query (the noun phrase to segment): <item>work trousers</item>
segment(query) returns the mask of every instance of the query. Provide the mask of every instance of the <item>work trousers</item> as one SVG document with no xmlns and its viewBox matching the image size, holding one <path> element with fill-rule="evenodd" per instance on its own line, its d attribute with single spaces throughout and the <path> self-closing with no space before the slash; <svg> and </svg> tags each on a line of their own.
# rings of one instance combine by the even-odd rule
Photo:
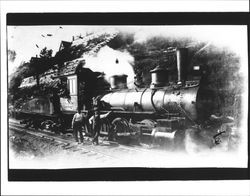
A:
<svg viewBox="0 0 250 196">
<path fill-rule="evenodd" d="M 82 127 L 82 122 L 80 121 L 75 121 L 73 125 L 73 134 L 75 138 L 76 142 L 79 142 L 78 137 L 78 132 L 80 136 L 80 142 L 83 142 L 83 138 Z"/>
<path fill-rule="evenodd" d="M 98 142 L 98 138 L 100 134 L 100 130 L 101 128 L 99 123 L 97 124 L 95 124 L 94 127 L 94 134 L 93 143 L 94 143 L 98 144 L 99 140 Z"/>
</svg>

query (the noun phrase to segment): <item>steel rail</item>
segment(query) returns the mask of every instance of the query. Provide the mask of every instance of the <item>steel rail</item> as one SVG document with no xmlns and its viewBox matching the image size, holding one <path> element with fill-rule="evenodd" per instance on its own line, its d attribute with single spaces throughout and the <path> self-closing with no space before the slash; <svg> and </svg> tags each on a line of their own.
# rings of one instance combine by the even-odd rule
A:
<svg viewBox="0 0 250 196">
<path fill-rule="evenodd" d="M 74 145 L 74 142 L 54 136 L 51 136 L 45 133 L 35 132 L 34 131 L 29 129 L 25 129 L 19 125 L 13 125 L 11 122 L 9 126 L 13 131 L 13 129 L 20 132 L 24 132 L 29 134 L 33 136 L 42 138 L 47 139 L 53 142 L 57 142 L 65 145 L 61 146 L 64 147 L 69 147 L 71 144 L 72 148 L 74 147 L 78 148 L 82 150 L 86 150 L 93 153 L 100 154 L 100 155 L 114 159 L 118 159 L 118 158 L 101 152 L 99 151 L 87 148 L 82 145 L 81 146 L 77 145 Z M 65 148 L 66 150 L 68 149 L 66 148 Z"/>
</svg>

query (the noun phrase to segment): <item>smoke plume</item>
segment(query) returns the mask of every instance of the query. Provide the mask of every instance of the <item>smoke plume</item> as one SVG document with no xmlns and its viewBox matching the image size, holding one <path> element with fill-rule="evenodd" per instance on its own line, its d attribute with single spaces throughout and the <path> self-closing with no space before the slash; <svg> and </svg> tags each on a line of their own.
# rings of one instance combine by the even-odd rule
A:
<svg viewBox="0 0 250 196">
<path fill-rule="evenodd" d="M 109 78 L 114 75 L 119 75 L 124 74 L 128 75 L 127 82 L 128 82 L 128 86 L 131 87 L 133 83 L 134 72 L 132 66 L 134 59 L 125 49 L 122 53 L 122 51 L 116 50 L 113 49 L 108 46 L 104 46 L 95 56 L 90 56 L 86 58 L 86 68 L 90 68 L 93 71 L 103 72 L 105 73 L 105 77 L 109 82 Z"/>
</svg>

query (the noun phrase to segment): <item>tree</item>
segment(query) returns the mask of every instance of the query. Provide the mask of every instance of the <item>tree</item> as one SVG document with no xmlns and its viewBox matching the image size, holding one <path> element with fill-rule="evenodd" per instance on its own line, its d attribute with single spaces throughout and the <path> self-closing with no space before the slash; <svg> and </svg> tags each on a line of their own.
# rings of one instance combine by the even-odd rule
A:
<svg viewBox="0 0 250 196">
<path fill-rule="evenodd" d="M 8 59 L 9 61 L 14 62 L 14 61 L 16 58 L 16 54 L 15 50 L 8 49 Z"/>
<path fill-rule="evenodd" d="M 45 48 L 44 48 L 40 51 L 40 55 L 39 55 L 41 59 L 48 59 L 52 57 L 52 53 L 53 53 L 52 49 L 48 50 L 46 46 Z"/>
<path fill-rule="evenodd" d="M 52 56 L 52 50 L 48 50 L 46 46 L 45 49 L 44 47 L 40 52 L 40 58 L 34 57 L 33 56 L 30 60 L 29 71 L 29 76 L 35 75 L 37 78 L 37 83 L 39 83 L 39 77 L 38 79 L 39 74 L 40 74 L 52 68 L 53 64 L 54 64 Z"/>
</svg>

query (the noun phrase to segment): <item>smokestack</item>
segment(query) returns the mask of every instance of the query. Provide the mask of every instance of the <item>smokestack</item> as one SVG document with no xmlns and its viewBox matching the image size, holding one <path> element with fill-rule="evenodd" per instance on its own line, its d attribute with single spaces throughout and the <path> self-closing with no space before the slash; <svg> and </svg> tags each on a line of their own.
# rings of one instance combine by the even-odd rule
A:
<svg viewBox="0 0 250 196">
<path fill-rule="evenodd" d="M 128 75 L 122 74 L 124 75 L 114 75 L 110 77 L 110 83 L 111 89 L 126 89 L 127 87 L 127 79 Z"/>
<path fill-rule="evenodd" d="M 177 81 L 178 84 L 185 84 L 185 83 L 187 76 L 187 63 L 188 49 L 186 48 L 178 48 L 176 51 L 177 67 L 178 80 Z"/>
</svg>

